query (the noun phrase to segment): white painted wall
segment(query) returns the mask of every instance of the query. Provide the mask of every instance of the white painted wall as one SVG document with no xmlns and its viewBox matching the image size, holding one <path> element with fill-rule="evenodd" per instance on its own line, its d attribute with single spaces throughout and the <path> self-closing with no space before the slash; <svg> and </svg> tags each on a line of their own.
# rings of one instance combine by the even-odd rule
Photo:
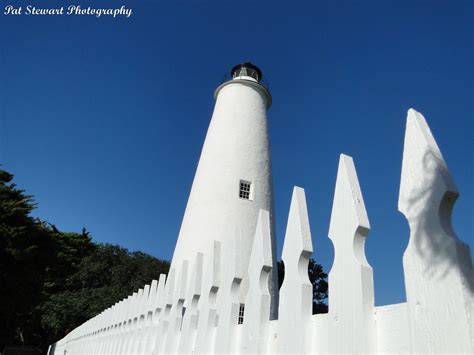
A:
<svg viewBox="0 0 474 355">
<path fill-rule="evenodd" d="M 372 270 L 365 256 L 365 242 L 370 226 L 352 157 L 341 155 L 338 172 L 329 234 L 335 248 L 335 260 L 329 276 L 329 314 L 311 315 L 311 287 L 308 282 L 307 265 L 313 249 L 304 192 L 301 188 L 294 188 L 283 251 L 286 273 L 280 293 L 279 319 L 270 320 L 270 290 L 268 280 L 274 265 L 270 213 L 261 209 L 250 252 L 249 287 L 245 298 L 246 310 L 243 324 L 238 324 L 238 295 L 244 273 L 243 243 L 239 242 L 240 234 L 232 240 L 235 246 L 221 253 L 221 244 L 230 240 L 214 242 L 207 252 L 207 265 L 203 271 L 203 255 L 197 253 L 192 257 L 193 269 L 187 272 L 188 261 L 182 261 L 181 272 L 176 274 L 175 263 L 165 283 L 162 277 L 78 327 L 50 348 L 49 354 L 145 354 L 176 353 L 199 354 L 238 353 L 279 354 L 383 353 L 414 354 L 427 353 L 474 354 L 473 288 L 474 276 L 469 247 L 457 238 L 450 224 L 450 214 L 458 192 L 436 143 L 423 116 L 412 109 L 408 114 L 402 169 L 399 208 L 409 220 L 410 238 L 403 260 L 407 303 L 374 307 Z M 183 318 L 181 310 L 186 301 L 190 305 Z M 190 282 L 185 281 L 190 274 Z"/>
</svg>

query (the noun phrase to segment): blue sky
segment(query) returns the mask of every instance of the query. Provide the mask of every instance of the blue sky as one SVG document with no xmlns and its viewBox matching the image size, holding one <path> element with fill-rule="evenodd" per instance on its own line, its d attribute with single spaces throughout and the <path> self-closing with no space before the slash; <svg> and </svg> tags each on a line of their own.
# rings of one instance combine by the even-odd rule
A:
<svg viewBox="0 0 474 355">
<path fill-rule="evenodd" d="M 0 163 L 16 176 L 16 183 L 35 196 L 39 206 L 35 214 L 69 232 L 88 228 L 95 241 L 112 243 L 167 259 L 171 257 L 212 110 L 214 89 L 233 65 L 249 59 L 259 66 L 268 80 L 274 100 L 269 115 L 276 206 L 278 254 L 280 256 L 292 188 L 296 184 L 306 190 L 316 260 L 329 271 L 334 251 L 327 236 L 339 154 L 344 152 L 354 158 L 372 229 L 366 244 L 367 259 L 374 269 L 376 305 L 405 301 L 401 258 L 408 240 L 408 226 L 397 205 L 406 112 L 411 106 L 425 115 L 461 193 L 454 211 L 454 228 L 461 239 L 473 245 L 473 174 L 474 60 L 473 1 L 294 1 L 290 2 L 204 1 L 94 1 L 70 3 L 106 7 L 126 5 L 135 11 L 131 18 L 98 18 L 87 16 L 0 16 L 0 38 Z M 67 1 L 11 1 L 12 5 L 67 6 Z"/>
</svg>

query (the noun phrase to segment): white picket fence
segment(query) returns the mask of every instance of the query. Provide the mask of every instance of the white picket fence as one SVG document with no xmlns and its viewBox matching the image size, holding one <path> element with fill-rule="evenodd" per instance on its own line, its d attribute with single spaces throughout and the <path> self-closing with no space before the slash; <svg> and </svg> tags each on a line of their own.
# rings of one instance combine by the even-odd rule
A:
<svg viewBox="0 0 474 355">
<path fill-rule="evenodd" d="M 469 247 L 458 239 L 451 228 L 451 214 L 458 192 L 438 147 L 423 116 L 410 108 L 408 112 L 398 208 L 409 222 L 410 240 L 403 257 L 407 303 L 375 307 L 372 269 L 365 257 L 365 243 L 370 227 L 352 157 L 340 156 L 329 234 L 335 248 L 335 260 L 329 275 L 329 313 L 312 315 L 312 287 L 307 276 L 307 266 L 313 250 L 304 190 L 294 187 L 282 256 L 285 266 L 285 278 L 279 294 L 279 317 L 270 321 L 270 299 L 268 280 L 273 264 L 271 249 L 269 212 L 260 211 L 248 273 L 249 283 L 243 323 L 239 324 L 239 289 L 244 273 L 240 260 L 240 247 L 236 245 L 234 259 L 226 261 L 226 270 L 220 270 L 220 244 L 215 242 L 209 265 L 203 265 L 203 255 L 198 253 L 190 266 L 186 261 L 179 276 L 173 268 L 165 281 L 165 275 L 81 325 L 51 347 L 48 354 L 107 354 L 218 353 L 360 353 L 474 353 L 474 275 Z M 231 284 L 221 285 L 220 274 L 225 272 L 234 275 Z"/>
</svg>

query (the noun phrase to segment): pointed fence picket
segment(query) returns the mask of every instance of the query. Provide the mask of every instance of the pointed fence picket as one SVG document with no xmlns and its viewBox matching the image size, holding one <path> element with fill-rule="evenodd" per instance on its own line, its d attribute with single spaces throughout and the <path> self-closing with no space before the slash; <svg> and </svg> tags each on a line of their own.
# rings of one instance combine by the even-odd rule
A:
<svg viewBox="0 0 474 355">
<path fill-rule="evenodd" d="M 329 313 L 312 315 L 312 287 L 307 274 L 308 262 L 313 250 L 304 189 L 294 187 L 282 256 L 285 267 L 285 277 L 280 291 L 278 319 L 270 320 L 271 306 L 269 279 L 273 266 L 269 211 L 260 211 L 251 254 L 248 270 L 243 270 L 243 258 L 239 233 L 233 247 L 214 242 L 208 255 L 197 253 L 190 270 L 186 260 L 179 271 L 171 269 L 166 280 L 165 275 L 87 321 L 50 347 L 49 354 L 199 354 L 237 353 L 260 354 L 287 353 L 313 353 L 317 354 L 340 353 L 474 353 L 474 274 L 469 246 L 458 239 L 451 225 L 451 213 L 459 193 L 437 144 L 423 116 L 410 108 L 407 121 L 398 207 L 409 223 L 410 237 L 403 259 L 407 303 L 374 307 L 373 273 L 365 255 L 365 244 L 370 226 L 352 157 L 340 155 L 329 233 L 335 252 L 334 262 L 329 274 Z M 245 312 L 239 301 L 239 290 L 243 279 L 246 283 Z M 221 284 L 222 272 L 232 274 L 225 282 Z M 221 270 L 221 262 L 225 259 L 226 270 Z"/>
<path fill-rule="evenodd" d="M 179 345 L 178 353 L 190 353 L 192 349 L 192 345 L 197 327 L 197 320 L 199 315 L 197 307 L 201 295 L 203 264 L 203 253 L 197 253 L 195 259 L 192 272 L 187 298 L 189 302 L 185 311 L 182 322 L 182 328 Z"/>
<path fill-rule="evenodd" d="M 376 351 L 374 308 L 374 291 L 372 270 L 365 256 L 365 241 L 370 227 L 354 164 L 352 158 L 341 154 L 338 171 L 329 231 L 329 236 L 334 246 L 334 261 L 328 277 L 329 288 L 328 292 L 331 296 L 329 300 L 328 329 L 329 334 L 328 351 L 338 353 L 358 353 L 363 354 Z"/>
<path fill-rule="evenodd" d="M 229 278 L 230 282 L 229 284 L 223 285 L 223 289 L 219 292 L 218 299 L 218 316 L 215 343 L 215 353 L 222 353 L 235 351 L 235 344 L 239 311 L 240 307 L 239 298 L 239 290 L 243 278 L 242 251 L 241 243 L 239 238 L 235 238 L 235 245 L 232 252 L 227 256 L 231 266 L 229 271 L 233 277 Z"/>
<path fill-rule="evenodd" d="M 171 268 L 169 271 L 164 290 L 164 296 L 163 306 L 158 318 L 157 323 L 156 329 L 153 333 L 154 337 L 154 343 L 152 344 L 150 354 L 157 354 L 164 347 L 170 319 L 170 315 L 173 303 L 174 303 L 175 269 Z"/>
<path fill-rule="evenodd" d="M 249 266 L 249 270 L 254 270 L 255 272 L 249 273 L 249 286 L 246 304 L 245 303 L 241 345 L 243 353 L 253 354 L 260 353 L 265 353 L 267 345 L 271 301 L 270 297 L 269 280 L 272 269 L 273 261 L 271 245 L 271 235 L 270 216 L 268 211 L 260 210 Z"/>
<path fill-rule="evenodd" d="M 302 188 L 294 187 L 282 255 L 285 268 L 285 276 L 280 291 L 278 333 L 278 353 L 297 353 L 301 354 L 308 351 L 310 338 L 309 325 L 312 312 L 312 287 L 308 275 L 308 266 L 313 250 L 306 204 L 305 192 Z"/>
<path fill-rule="evenodd" d="M 469 247 L 458 239 L 451 225 L 451 215 L 454 204 L 459 194 L 438 146 L 423 116 L 411 108 L 408 112 L 399 201 L 399 210 L 405 215 L 410 227 L 410 240 L 403 257 L 403 261 L 410 329 L 410 348 L 412 352 L 421 353 L 433 352 L 440 353 L 473 353 L 473 311 L 474 277 Z"/>
<path fill-rule="evenodd" d="M 201 353 L 208 354 L 213 353 L 214 333 L 217 317 L 217 307 L 216 302 L 220 285 L 220 271 L 221 259 L 220 255 L 221 247 L 220 242 L 214 241 L 212 248 L 212 254 L 208 260 L 209 262 L 206 271 L 204 283 L 203 294 L 198 305 L 198 312 L 199 316 L 197 323 L 196 335 L 193 349 L 195 353 Z"/>
<path fill-rule="evenodd" d="M 146 337 L 144 343 L 144 354 L 151 354 L 155 345 L 157 335 L 159 330 L 160 320 L 164 313 L 163 309 L 165 305 L 165 293 L 166 275 L 161 274 L 159 279 L 155 296 L 151 303 L 149 315 L 150 318 L 149 325 L 146 332 Z M 171 276 L 171 269 L 168 277 Z"/>
<path fill-rule="evenodd" d="M 183 307 L 185 299 L 187 282 L 188 265 L 188 261 L 184 260 L 181 270 L 180 279 L 179 283 L 176 286 L 176 292 L 174 297 L 176 301 L 173 306 L 170 313 L 170 324 L 167 332 L 165 337 L 163 337 L 162 347 L 158 349 L 157 353 L 164 353 L 168 354 L 171 353 L 175 353 L 177 349 L 177 344 L 181 328 Z"/>
</svg>

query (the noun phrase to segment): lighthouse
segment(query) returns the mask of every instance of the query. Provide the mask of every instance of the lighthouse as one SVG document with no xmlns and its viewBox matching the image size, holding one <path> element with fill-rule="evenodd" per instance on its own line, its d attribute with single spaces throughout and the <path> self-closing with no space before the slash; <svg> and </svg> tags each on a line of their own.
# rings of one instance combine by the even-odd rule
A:
<svg viewBox="0 0 474 355">
<path fill-rule="evenodd" d="M 272 317 L 276 317 L 278 285 L 275 260 L 276 248 L 274 229 L 273 192 L 269 143 L 267 111 L 273 100 L 268 89 L 262 82 L 262 71 L 256 66 L 248 62 L 235 66 L 231 71 L 231 78 L 218 86 L 214 94 L 215 106 L 200 157 L 175 248 L 171 265 L 178 273 L 184 260 L 192 262 L 198 252 L 203 253 L 205 266 L 212 252 L 214 241 L 219 241 L 221 249 L 221 263 L 220 284 L 227 285 L 228 272 L 227 256 L 231 256 L 237 242 L 241 248 L 244 278 L 240 292 L 240 297 L 242 304 L 245 299 L 246 288 L 245 275 L 247 271 L 259 213 L 262 208 L 270 213 L 271 245 L 274 265 L 270 285 Z"/>
</svg>

